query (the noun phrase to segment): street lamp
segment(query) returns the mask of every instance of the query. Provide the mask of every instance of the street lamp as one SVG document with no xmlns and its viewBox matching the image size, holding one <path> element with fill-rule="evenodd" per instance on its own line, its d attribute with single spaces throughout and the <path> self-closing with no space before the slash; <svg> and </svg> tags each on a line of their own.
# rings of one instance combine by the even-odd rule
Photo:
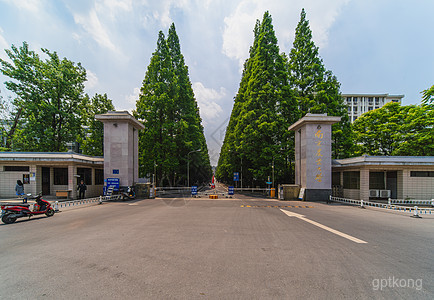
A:
<svg viewBox="0 0 434 300">
<path fill-rule="evenodd" d="M 154 162 L 154 168 L 153 181 L 153 185 L 155 189 L 156 187 L 156 169 L 157 165 L 155 159 Z"/>
<path fill-rule="evenodd" d="M 189 155 L 194 152 L 200 152 L 201 150 L 202 149 L 198 149 L 196 150 L 190 151 L 187 156 L 187 164 L 188 162 L 187 170 L 188 186 L 189 187 L 190 187 L 189 178 Z"/>
</svg>

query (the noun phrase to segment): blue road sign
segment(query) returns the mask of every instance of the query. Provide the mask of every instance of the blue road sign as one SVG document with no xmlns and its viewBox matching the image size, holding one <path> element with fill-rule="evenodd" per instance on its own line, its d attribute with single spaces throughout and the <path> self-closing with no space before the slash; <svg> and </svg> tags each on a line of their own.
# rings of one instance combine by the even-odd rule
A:
<svg viewBox="0 0 434 300">
<path fill-rule="evenodd" d="M 118 191 L 119 190 L 120 180 L 119 178 L 107 178 L 107 185 L 105 186 L 110 187 L 111 185 L 114 189 L 114 191 Z"/>
<path fill-rule="evenodd" d="M 234 187 L 233 186 L 229 186 L 228 189 L 228 195 L 234 195 Z"/>
<path fill-rule="evenodd" d="M 239 181 L 239 172 L 234 172 L 234 181 Z"/>
<path fill-rule="evenodd" d="M 197 195 L 197 186 L 192 186 L 191 189 L 191 194 L 193 195 Z"/>
</svg>

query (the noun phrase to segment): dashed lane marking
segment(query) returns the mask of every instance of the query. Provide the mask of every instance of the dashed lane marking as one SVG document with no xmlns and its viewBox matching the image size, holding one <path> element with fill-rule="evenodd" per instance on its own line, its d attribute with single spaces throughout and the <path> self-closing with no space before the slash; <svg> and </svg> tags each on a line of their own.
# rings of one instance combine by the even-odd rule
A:
<svg viewBox="0 0 434 300">
<path fill-rule="evenodd" d="M 240 207 L 258 208 L 314 208 L 313 206 L 309 206 L 305 205 L 304 206 L 300 205 L 299 206 L 295 205 L 281 206 L 277 205 L 271 206 L 273 205 L 241 205 Z"/>
</svg>

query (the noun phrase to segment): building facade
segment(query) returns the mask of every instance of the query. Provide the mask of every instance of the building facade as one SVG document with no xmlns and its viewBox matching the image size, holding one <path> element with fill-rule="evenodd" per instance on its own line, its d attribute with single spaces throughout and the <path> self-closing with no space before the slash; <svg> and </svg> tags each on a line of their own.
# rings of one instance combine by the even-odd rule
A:
<svg viewBox="0 0 434 300">
<path fill-rule="evenodd" d="M 0 198 L 5 198 L 16 197 L 15 188 L 18 179 L 24 183 L 24 191 L 33 195 L 40 193 L 44 195 L 56 196 L 56 192 L 63 191 L 68 193 L 68 198 L 77 199 L 77 186 L 82 178 L 87 186 L 86 197 L 94 197 L 102 195 L 104 183 L 104 158 L 88 156 L 70 152 L 62 153 L 43 153 L 33 152 L 29 153 L 13 152 L 0 152 Z"/>
<path fill-rule="evenodd" d="M 375 94 L 374 94 L 342 94 L 345 104 L 347 105 L 348 113 L 351 123 L 352 123 L 359 117 L 364 113 L 376 109 L 380 108 L 386 104 L 390 102 L 401 103 L 404 95 Z"/>
<path fill-rule="evenodd" d="M 362 156 L 353 158 L 333 160 L 332 169 L 332 183 L 334 195 L 357 200 L 369 200 L 378 199 L 387 200 L 389 197 L 393 199 L 406 199 L 427 200 L 434 199 L 434 156 L 419 157 L 405 156 Z"/>
</svg>

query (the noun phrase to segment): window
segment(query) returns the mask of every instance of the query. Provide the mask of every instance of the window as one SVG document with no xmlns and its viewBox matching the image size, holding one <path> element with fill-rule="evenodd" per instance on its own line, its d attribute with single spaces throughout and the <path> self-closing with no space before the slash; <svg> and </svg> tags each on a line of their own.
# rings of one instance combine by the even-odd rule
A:
<svg viewBox="0 0 434 300">
<path fill-rule="evenodd" d="M 434 171 L 411 171 L 410 173 L 410 177 L 434 177 Z"/>
<path fill-rule="evenodd" d="M 29 172 L 29 166 L 4 166 L 4 171 L 7 172 Z"/>
<path fill-rule="evenodd" d="M 343 172 L 343 185 L 344 189 L 360 189 L 360 172 L 358 171 L 346 171 L 348 172 Z"/>
<path fill-rule="evenodd" d="M 339 186 L 341 185 L 340 178 L 340 172 L 332 172 L 332 186 Z"/>
<path fill-rule="evenodd" d="M 373 104 L 373 97 L 368 97 L 368 102 L 369 104 Z"/>
<path fill-rule="evenodd" d="M 68 185 L 68 168 L 54 168 L 54 185 Z"/>
<path fill-rule="evenodd" d="M 353 103 L 356 104 L 357 104 L 358 98 L 357 97 L 353 97 Z"/>
<path fill-rule="evenodd" d="M 353 118 L 353 122 L 356 121 L 357 117 L 358 116 L 354 116 Z"/>
<path fill-rule="evenodd" d="M 104 181 L 104 173 L 103 169 L 95 169 L 95 185 L 103 185 Z"/>
<path fill-rule="evenodd" d="M 372 111 L 373 109 L 374 108 L 370 106 L 369 108 L 368 106 L 368 111 Z"/>
<path fill-rule="evenodd" d="M 373 189 L 384 190 L 385 188 L 384 176 L 384 172 L 370 172 L 369 175 L 369 189 Z"/>
<path fill-rule="evenodd" d="M 353 111 L 356 112 L 358 111 L 358 108 L 357 107 L 353 107 Z"/>
<path fill-rule="evenodd" d="M 77 168 L 77 175 L 81 176 L 78 178 L 77 179 L 77 185 L 79 184 L 81 180 L 84 180 L 84 183 L 87 185 L 92 185 L 92 181 L 91 174 L 92 173 L 90 168 Z"/>
</svg>

